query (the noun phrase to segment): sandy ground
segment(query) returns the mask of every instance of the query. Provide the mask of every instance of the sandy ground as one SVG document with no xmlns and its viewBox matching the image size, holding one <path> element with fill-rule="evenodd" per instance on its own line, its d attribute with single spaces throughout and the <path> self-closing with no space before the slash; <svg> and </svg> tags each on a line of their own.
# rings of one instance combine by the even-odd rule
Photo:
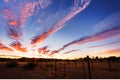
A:
<svg viewBox="0 0 120 80">
<path fill-rule="evenodd" d="M 56 70 L 55 67 L 55 62 L 36 62 L 37 65 L 35 69 L 33 70 L 24 70 L 22 66 L 26 64 L 28 62 L 18 62 L 19 65 L 17 67 L 13 68 L 6 68 L 5 65 L 6 62 L 0 62 L 0 79 L 56 79 L 54 78 L 61 79 L 82 79 L 87 78 L 88 80 L 89 76 L 87 63 L 84 63 L 84 68 L 83 66 L 83 62 L 57 62 L 56 65 Z M 111 72 L 109 69 L 108 63 L 98 62 L 93 62 L 95 63 L 91 63 L 91 74 L 93 79 L 120 79 L 120 63 L 114 62 L 116 63 L 110 63 L 111 67 Z"/>
</svg>

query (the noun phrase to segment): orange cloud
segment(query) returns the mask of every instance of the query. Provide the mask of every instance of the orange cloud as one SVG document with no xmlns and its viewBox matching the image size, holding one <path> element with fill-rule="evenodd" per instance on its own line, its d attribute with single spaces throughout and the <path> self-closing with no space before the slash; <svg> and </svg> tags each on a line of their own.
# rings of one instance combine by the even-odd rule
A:
<svg viewBox="0 0 120 80">
<path fill-rule="evenodd" d="M 41 43 L 48 35 L 48 34 L 49 33 L 45 32 L 40 36 L 34 37 L 34 40 L 33 38 L 31 44 Z"/>
<path fill-rule="evenodd" d="M 49 46 L 46 46 L 42 48 L 37 49 L 39 50 L 37 51 L 41 54 L 46 54 L 47 52 L 47 47 Z"/>
<path fill-rule="evenodd" d="M 3 47 L 1 48 L 0 49 L 0 50 L 11 51 L 13 52 L 13 50 L 7 47 Z"/>
<path fill-rule="evenodd" d="M 108 50 L 101 51 L 96 53 L 95 55 L 104 56 L 120 56 L 120 48 L 117 48 Z"/>
<path fill-rule="evenodd" d="M 103 51 L 109 54 L 113 54 L 116 53 L 120 55 L 120 48 L 116 49 L 113 49 L 105 51 Z"/>
<path fill-rule="evenodd" d="M 27 49 L 25 48 L 20 47 L 23 46 L 19 43 L 21 42 L 15 42 L 10 45 L 10 46 L 14 48 L 19 51 L 23 52 L 27 52 Z"/>
<path fill-rule="evenodd" d="M 11 48 L 7 47 L 4 45 L 0 43 L 0 50 L 11 51 L 13 51 Z"/>
<path fill-rule="evenodd" d="M 17 21 L 11 21 L 10 20 L 9 25 L 13 26 L 17 25 Z"/>
<path fill-rule="evenodd" d="M 40 43 L 47 38 L 50 34 L 54 33 L 54 29 L 53 28 L 51 29 L 47 32 L 44 32 L 41 36 L 37 36 L 33 38 L 31 44 L 35 44 Z"/>
</svg>

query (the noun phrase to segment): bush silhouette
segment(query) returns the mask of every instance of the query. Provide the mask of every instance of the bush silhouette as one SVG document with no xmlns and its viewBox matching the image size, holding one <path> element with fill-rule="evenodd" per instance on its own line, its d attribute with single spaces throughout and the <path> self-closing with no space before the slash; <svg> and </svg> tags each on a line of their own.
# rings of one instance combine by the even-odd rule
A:
<svg viewBox="0 0 120 80">
<path fill-rule="evenodd" d="M 23 57 L 19 59 L 18 60 L 18 61 L 23 62 L 25 61 L 25 58 Z"/>
<path fill-rule="evenodd" d="M 5 67 L 10 68 L 17 67 L 18 65 L 19 64 L 15 61 L 10 61 L 6 63 L 5 66 Z"/>
<path fill-rule="evenodd" d="M 37 65 L 33 62 L 29 62 L 23 66 L 23 69 L 28 70 L 33 70 L 36 66 Z"/>
</svg>

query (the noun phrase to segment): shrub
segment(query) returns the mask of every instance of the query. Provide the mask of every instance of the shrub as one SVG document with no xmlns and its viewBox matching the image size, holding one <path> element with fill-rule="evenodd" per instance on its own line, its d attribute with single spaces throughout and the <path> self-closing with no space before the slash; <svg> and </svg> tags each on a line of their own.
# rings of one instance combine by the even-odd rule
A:
<svg viewBox="0 0 120 80">
<path fill-rule="evenodd" d="M 11 68 L 19 66 L 17 65 L 19 64 L 15 61 L 10 61 L 6 63 L 5 66 L 6 67 Z"/>
<path fill-rule="evenodd" d="M 29 62 L 23 66 L 23 69 L 27 70 L 31 70 L 35 69 L 36 65 L 34 62 Z"/>
<path fill-rule="evenodd" d="M 25 58 L 23 57 L 21 58 L 19 58 L 18 61 L 23 62 L 25 61 Z"/>
</svg>

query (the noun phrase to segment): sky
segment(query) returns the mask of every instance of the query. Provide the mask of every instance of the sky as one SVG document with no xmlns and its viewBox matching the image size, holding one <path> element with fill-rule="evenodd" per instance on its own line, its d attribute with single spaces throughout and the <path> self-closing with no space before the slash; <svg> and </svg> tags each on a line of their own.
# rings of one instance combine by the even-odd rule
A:
<svg viewBox="0 0 120 80">
<path fill-rule="evenodd" d="M 49 58 L 72 59 L 76 58 L 85 57 L 88 55 L 91 57 L 96 56 L 103 57 L 116 56 L 120 56 L 120 46 L 119 48 L 120 42 L 120 0 L 0 0 L 0 57 L 9 58 L 31 57 L 38 58 Z"/>
</svg>

